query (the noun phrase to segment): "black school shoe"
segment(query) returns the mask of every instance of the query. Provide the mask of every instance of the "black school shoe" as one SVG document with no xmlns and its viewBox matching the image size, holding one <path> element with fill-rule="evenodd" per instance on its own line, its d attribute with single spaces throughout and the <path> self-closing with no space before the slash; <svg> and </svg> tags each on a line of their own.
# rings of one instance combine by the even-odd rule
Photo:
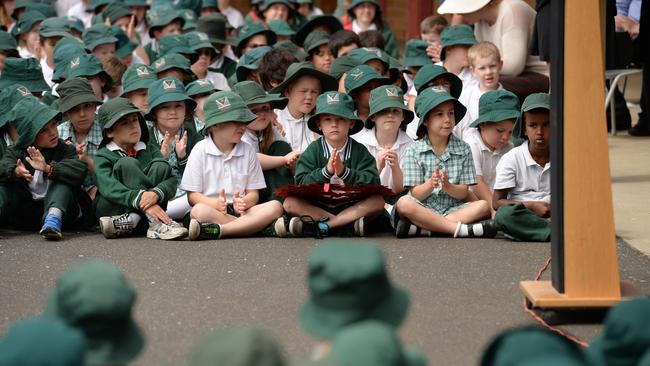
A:
<svg viewBox="0 0 650 366">
<path fill-rule="evenodd" d="M 494 238 L 497 234 L 497 230 L 493 220 L 484 220 L 479 222 L 478 224 L 482 225 L 483 231 L 483 235 L 476 235 L 473 231 L 473 226 L 477 224 L 468 224 L 468 238 Z"/>
<path fill-rule="evenodd" d="M 220 232 L 221 228 L 218 224 L 208 223 L 202 223 L 195 219 L 191 219 L 189 226 L 189 240 L 214 240 L 220 238 Z"/>
</svg>

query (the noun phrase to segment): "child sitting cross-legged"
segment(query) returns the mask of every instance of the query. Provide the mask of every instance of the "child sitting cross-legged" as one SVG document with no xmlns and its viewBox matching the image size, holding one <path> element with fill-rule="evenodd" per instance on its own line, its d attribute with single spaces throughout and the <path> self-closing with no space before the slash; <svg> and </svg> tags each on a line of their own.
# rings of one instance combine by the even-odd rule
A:
<svg viewBox="0 0 650 366">
<path fill-rule="evenodd" d="M 103 104 L 98 113 L 98 118 L 103 131 L 104 138 L 94 159 L 98 193 L 93 203 L 102 234 L 108 239 L 146 232 L 148 238 L 168 240 L 181 238 L 187 235 L 187 229 L 172 220 L 165 211 L 168 200 L 172 199 L 176 192 L 177 178 L 168 162 L 164 159 L 156 145 L 147 144 L 149 136 L 145 120 L 139 109 L 127 99 L 118 97 Z"/>
<path fill-rule="evenodd" d="M 257 118 L 247 107 L 240 95 L 228 91 L 213 93 L 204 104 L 205 125 L 204 132 L 205 138 L 196 144 L 189 158 L 181 183 L 179 187 L 188 193 L 189 203 L 193 206 L 190 213 L 191 219 L 189 227 L 189 240 L 251 236 L 265 229 L 263 234 L 274 234 L 274 230 L 270 225 L 283 214 L 282 204 L 275 199 L 258 205 L 259 190 L 266 187 L 261 166 L 253 147 L 241 140 L 248 124 Z M 275 234 L 287 236 L 283 231 Z M 280 229 L 285 230 L 284 224 Z"/>
<path fill-rule="evenodd" d="M 295 178 L 296 184 L 325 183 L 333 183 L 349 185 L 370 184 L 380 184 L 375 160 L 365 147 L 349 136 L 363 129 L 363 123 L 354 114 L 354 102 L 348 94 L 337 92 L 328 92 L 318 96 L 316 112 L 307 122 L 310 130 L 323 136 L 311 143 L 299 159 L 296 169 Z M 289 223 L 289 232 L 294 236 L 314 235 L 318 237 L 327 236 L 330 229 L 340 229 L 343 234 L 349 233 L 364 237 L 369 220 L 379 215 L 384 206 L 384 198 L 377 193 L 358 202 L 348 202 L 335 206 L 328 205 L 317 200 L 311 201 L 295 197 L 287 197 L 284 202 L 284 207 L 287 213 L 293 216 Z"/>
<path fill-rule="evenodd" d="M 452 134 L 455 123 L 461 119 L 465 113 L 465 108 L 443 88 L 435 87 L 423 90 L 417 97 L 415 108 L 420 120 L 417 132 L 418 139 L 407 148 L 401 164 L 404 176 L 404 186 L 409 189 L 409 194 L 402 197 L 396 203 L 393 218 L 398 238 L 423 234 L 439 233 L 451 235 L 455 237 L 493 237 L 497 234 L 491 221 L 474 222 L 490 217 L 490 204 L 483 200 L 466 203 L 470 185 L 476 185 L 476 175 L 469 146 Z"/>
</svg>

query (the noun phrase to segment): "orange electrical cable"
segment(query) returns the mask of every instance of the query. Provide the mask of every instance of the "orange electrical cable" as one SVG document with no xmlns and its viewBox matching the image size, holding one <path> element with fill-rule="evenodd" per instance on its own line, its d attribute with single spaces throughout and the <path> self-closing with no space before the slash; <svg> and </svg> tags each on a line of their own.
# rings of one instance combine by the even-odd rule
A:
<svg viewBox="0 0 650 366">
<path fill-rule="evenodd" d="M 583 341 L 576 337 L 570 335 L 557 328 L 550 325 L 543 319 L 535 313 L 532 309 L 528 307 L 527 299 L 524 297 L 523 305 L 526 312 L 535 320 L 539 323 L 544 327 L 560 335 L 584 348 L 588 348 L 589 346 L 588 342 Z M 534 280 L 539 281 L 542 275 L 547 269 L 551 262 L 551 257 L 549 257 L 544 264 L 538 271 Z"/>
</svg>

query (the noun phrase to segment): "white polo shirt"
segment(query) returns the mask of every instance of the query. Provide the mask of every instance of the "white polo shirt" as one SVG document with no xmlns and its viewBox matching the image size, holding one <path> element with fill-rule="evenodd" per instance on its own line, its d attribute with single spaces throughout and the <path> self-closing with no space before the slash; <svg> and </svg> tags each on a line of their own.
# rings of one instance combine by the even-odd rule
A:
<svg viewBox="0 0 650 366">
<path fill-rule="evenodd" d="M 356 140 L 365 146 L 376 161 L 380 151 L 384 149 L 377 141 L 375 133 L 376 130 L 374 126 L 373 128 L 364 132 L 365 133 Z M 406 149 L 413 141 L 406 133 L 400 129 L 398 133 L 397 139 L 391 148 L 396 151 L 398 158 L 398 163 L 399 165 Z M 392 170 L 390 166 L 386 164 L 380 173 L 379 171 L 381 184 L 393 190 L 396 188 L 393 183 Z"/>
<path fill-rule="evenodd" d="M 247 129 L 243 136 L 242 136 L 241 140 L 247 143 L 252 146 L 256 153 L 259 153 L 260 138 L 252 131 Z M 273 141 L 282 141 L 286 142 L 286 139 L 273 127 Z"/>
<path fill-rule="evenodd" d="M 469 127 L 469 125 L 479 117 L 479 101 L 481 96 L 487 92 L 480 89 L 478 81 L 468 86 L 463 88 L 462 92 L 458 100 L 467 108 L 467 112 L 461 121 L 456 124 L 453 132 L 459 139 L 466 140 L 475 129 Z M 497 90 L 503 90 L 503 87 L 499 83 Z"/>
<path fill-rule="evenodd" d="M 254 150 L 249 144 L 242 142 L 238 143 L 228 156 L 223 154 L 214 143 L 210 136 L 206 136 L 203 140 L 197 143 L 190 154 L 179 188 L 188 192 L 198 192 L 210 197 L 218 197 L 220 190 L 224 189 L 227 202 L 232 203 L 232 196 L 235 191 L 242 194 L 244 190 L 263 189 L 266 185 L 261 167 Z"/>
<path fill-rule="evenodd" d="M 514 148 L 503 156 L 497 165 L 494 189 L 513 189 L 509 192 L 508 199 L 521 202 L 524 201 L 542 201 L 550 204 L 551 196 L 551 177 L 550 162 L 543 167 L 538 164 L 532 157 L 529 151 L 528 144 L 528 140 L 521 145 Z"/>
<path fill-rule="evenodd" d="M 284 109 L 275 109 L 274 111 L 277 117 L 278 121 L 284 129 L 285 133 L 285 137 L 291 146 L 292 150 L 303 152 L 316 138 L 315 134 L 308 128 L 307 122 L 311 116 L 307 115 L 297 119 L 292 116 L 287 107 Z"/>
<path fill-rule="evenodd" d="M 500 149 L 490 150 L 485 144 L 479 132 L 477 132 L 469 135 L 465 141 L 469 144 L 472 153 L 476 174 L 477 176 L 481 176 L 488 187 L 492 192 L 495 183 L 497 166 L 502 157 L 514 147 L 511 141 L 507 145 Z"/>
<path fill-rule="evenodd" d="M 227 18 L 229 24 L 235 29 L 236 29 L 244 25 L 245 23 L 244 19 L 241 13 L 236 9 L 231 6 L 228 6 L 228 7 L 221 11 L 221 13 L 225 15 Z"/>
</svg>

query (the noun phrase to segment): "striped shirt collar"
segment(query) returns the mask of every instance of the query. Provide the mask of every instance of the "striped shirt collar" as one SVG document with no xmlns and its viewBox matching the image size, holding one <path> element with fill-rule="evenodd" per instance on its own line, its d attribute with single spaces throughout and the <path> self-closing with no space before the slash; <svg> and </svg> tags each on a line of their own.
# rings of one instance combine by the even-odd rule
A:
<svg viewBox="0 0 650 366">
<path fill-rule="evenodd" d="M 344 162 L 349 159 L 351 154 L 351 147 L 350 138 L 349 136 L 343 148 L 338 152 Z M 320 140 L 323 152 L 325 158 L 329 159 L 331 155 L 331 152 L 333 149 L 326 140 L 325 137 L 321 137 Z"/>
</svg>

